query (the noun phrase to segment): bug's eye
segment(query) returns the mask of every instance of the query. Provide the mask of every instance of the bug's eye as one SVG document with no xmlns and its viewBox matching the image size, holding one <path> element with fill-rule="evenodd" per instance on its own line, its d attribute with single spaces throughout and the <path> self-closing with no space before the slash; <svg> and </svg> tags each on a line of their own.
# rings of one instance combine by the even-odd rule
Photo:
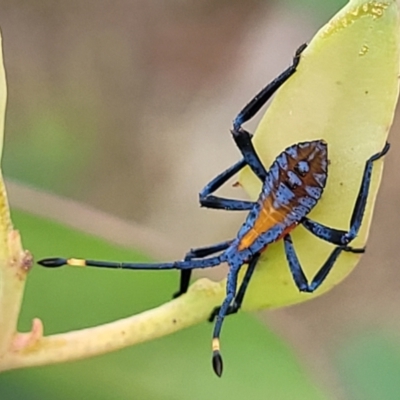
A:
<svg viewBox="0 0 400 400">
<path fill-rule="evenodd" d="M 309 163 L 306 161 L 300 161 L 294 166 L 294 170 L 301 176 L 304 177 L 309 171 Z"/>
</svg>

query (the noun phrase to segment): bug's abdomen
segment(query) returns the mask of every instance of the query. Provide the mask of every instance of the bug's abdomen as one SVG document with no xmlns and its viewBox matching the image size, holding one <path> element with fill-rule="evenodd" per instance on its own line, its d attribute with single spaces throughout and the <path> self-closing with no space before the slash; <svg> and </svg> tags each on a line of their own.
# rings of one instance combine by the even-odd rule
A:
<svg viewBox="0 0 400 400">
<path fill-rule="evenodd" d="M 252 225 L 242 237 L 239 243 L 238 250 L 242 250 L 250 247 L 258 237 L 264 233 L 272 229 L 278 225 L 282 225 L 287 217 L 287 212 L 283 209 L 278 209 L 273 207 L 270 197 L 267 197 L 259 209 L 259 212 Z"/>
<path fill-rule="evenodd" d="M 257 241 L 261 244 L 256 247 L 264 246 L 281 238 L 282 234 L 295 227 L 305 215 L 307 215 L 316 204 L 320 197 L 325 186 L 327 175 L 327 144 L 323 141 L 318 140 L 296 144 L 289 147 L 276 158 L 269 171 L 256 207 L 249 215 L 238 235 L 239 242 L 238 249 L 243 250 L 250 247 Z"/>
</svg>

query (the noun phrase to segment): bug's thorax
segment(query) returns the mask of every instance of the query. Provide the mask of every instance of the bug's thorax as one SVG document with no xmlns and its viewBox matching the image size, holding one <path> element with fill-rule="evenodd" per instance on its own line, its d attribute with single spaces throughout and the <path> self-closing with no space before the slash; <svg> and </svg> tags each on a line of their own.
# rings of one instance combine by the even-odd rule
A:
<svg viewBox="0 0 400 400">
<path fill-rule="evenodd" d="M 327 177 L 327 147 L 324 141 L 317 140 L 296 144 L 287 148 L 276 158 L 269 171 L 259 198 L 255 207 L 249 215 L 238 234 L 238 249 L 242 250 L 255 245 L 257 252 L 264 246 L 277 240 L 294 228 L 301 220 L 315 205 L 321 196 Z"/>
</svg>

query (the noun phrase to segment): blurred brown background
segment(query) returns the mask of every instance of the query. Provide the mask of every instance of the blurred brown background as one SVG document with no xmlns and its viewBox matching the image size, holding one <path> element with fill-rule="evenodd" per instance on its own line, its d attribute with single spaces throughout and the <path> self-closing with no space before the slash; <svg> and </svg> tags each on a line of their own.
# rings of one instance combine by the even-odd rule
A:
<svg viewBox="0 0 400 400">
<path fill-rule="evenodd" d="M 244 104 L 262 87 L 290 64 L 294 50 L 309 38 L 346 1 L 312 2 L 239 0 L 233 1 L 96 1 L 92 0 L 63 2 L 37 1 L 24 2 L 2 0 L 0 16 L 9 92 L 5 150 L 3 166 L 6 176 L 24 183 L 86 204 L 155 235 L 150 247 L 161 258 L 157 240 L 163 241 L 164 257 L 179 258 L 188 248 L 214 242 L 233 235 L 243 218 L 240 214 L 205 210 L 198 207 L 198 191 L 215 175 L 238 159 L 238 151 L 232 143 L 229 132 L 232 120 Z M 395 121 L 391 134 L 392 149 L 386 160 L 386 168 L 367 251 L 356 271 L 342 284 L 328 294 L 308 303 L 262 315 L 275 329 L 288 338 L 322 385 L 330 387 L 336 398 L 346 398 L 332 364 L 333 350 L 339 341 L 362 332 L 378 330 L 396 332 L 400 330 L 400 273 L 397 256 L 400 192 L 400 176 L 397 172 L 397 160 L 400 156 L 399 121 Z M 45 211 L 52 208 L 51 199 L 38 204 L 36 197 L 26 196 L 17 200 L 28 208 Z M 102 235 L 89 215 L 83 211 L 69 216 L 80 222 L 86 218 L 86 228 Z M 141 242 L 134 236 L 123 239 L 124 243 L 135 247 Z M 248 124 L 253 131 L 257 120 Z"/>
</svg>

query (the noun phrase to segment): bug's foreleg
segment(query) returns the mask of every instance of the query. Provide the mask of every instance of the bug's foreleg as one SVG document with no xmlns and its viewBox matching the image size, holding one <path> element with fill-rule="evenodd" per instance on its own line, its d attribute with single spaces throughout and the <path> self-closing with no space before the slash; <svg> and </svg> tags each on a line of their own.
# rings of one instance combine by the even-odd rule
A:
<svg viewBox="0 0 400 400">
<path fill-rule="evenodd" d="M 222 198 L 217 196 L 212 195 L 212 193 L 219 189 L 222 185 L 226 182 L 244 167 L 247 165 L 244 159 L 243 159 L 238 162 L 220 174 L 204 187 L 200 193 L 199 196 L 200 203 L 202 207 L 217 209 L 222 209 L 236 211 L 251 210 L 254 204 L 255 203 L 248 201 L 243 201 L 231 199 Z"/>
<path fill-rule="evenodd" d="M 226 250 L 230 246 L 231 241 L 226 241 L 210 246 L 195 249 L 191 249 L 185 256 L 184 261 L 188 261 L 197 258 L 201 258 L 209 256 L 218 252 Z M 174 293 L 173 298 L 176 298 L 183 294 L 187 292 L 189 286 L 192 270 L 190 269 L 182 269 L 180 277 L 180 286 L 178 292 Z"/>
<path fill-rule="evenodd" d="M 260 257 L 260 254 L 257 254 L 249 261 L 248 266 L 241 284 L 232 304 L 228 308 L 226 315 L 234 314 L 238 312 L 242 305 L 247 288 L 252 276 L 258 261 Z M 209 318 L 209 322 L 213 322 L 219 313 L 221 307 L 216 307 L 211 314 Z"/>
<path fill-rule="evenodd" d="M 261 181 L 266 180 L 267 172 L 256 152 L 251 141 L 252 135 L 247 131 L 242 128 L 242 125 L 253 117 L 266 103 L 272 96 L 295 72 L 299 64 L 302 51 L 306 48 L 306 44 L 299 47 L 294 56 L 292 65 L 283 72 L 265 87 L 241 110 L 233 122 L 233 128 L 231 132 L 235 142 L 242 154 L 246 162 Z"/>
<path fill-rule="evenodd" d="M 303 219 L 302 223 L 305 228 L 321 239 L 340 246 L 344 246 L 350 243 L 357 235 L 361 226 L 367 202 L 374 162 L 384 156 L 388 151 L 390 147 L 389 143 L 386 143 L 385 147 L 378 153 L 369 158 L 366 162 L 362 178 L 360 187 L 351 218 L 350 221 L 350 227 L 349 231 L 338 230 L 324 225 L 306 218 Z"/>
<path fill-rule="evenodd" d="M 237 202 L 236 200 L 224 199 L 210 195 L 245 166 L 249 164 L 261 181 L 264 181 L 266 177 L 266 171 L 258 157 L 251 143 L 251 134 L 242 128 L 242 124 L 251 119 L 266 103 L 272 96 L 294 73 L 300 61 L 300 56 L 302 52 L 306 47 L 306 43 L 299 47 L 294 56 L 292 65 L 283 72 L 265 87 L 242 109 L 234 120 L 232 133 L 235 141 L 242 153 L 244 158 L 212 180 L 200 193 L 200 202 L 202 206 L 210 208 L 234 210 L 248 210 L 252 208 L 250 202 Z"/>
<path fill-rule="evenodd" d="M 237 130 L 233 129 L 231 132 L 234 140 L 236 144 L 239 148 L 246 162 L 259 179 L 263 182 L 266 180 L 267 175 L 267 171 L 260 159 L 255 149 L 251 139 L 252 137 L 249 132 L 241 128 Z"/>
<path fill-rule="evenodd" d="M 213 354 L 212 359 L 212 363 L 214 371 L 219 377 L 222 375 L 223 367 L 222 357 L 220 353 L 220 334 L 223 322 L 229 308 L 233 301 L 235 297 L 237 285 L 238 273 L 238 269 L 231 267 L 227 279 L 227 294 L 222 304 L 218 314 L 216 318 L 216 322 L 214 327 L 212 345 Z"/>
<path fill-rule="evenodd" d="M 233 123 L 234 130 L 240 129 L 242 124 L 253 118 L 256 113 L 261 109 L 277 90 L 295 73 L 296 69 L 299 64 L 301 54 L 307 46 L 306 44 L 302 44 L 297 50 L 293 59 L 292 65 L 289 67 L 260 91 L 238 114 Z"/>
<path fill-rule="evenodd" d="M 322 284 L 328 275 L 342 251 L 352 251 L 346 246 L 336 246 L 323 265 L 318 271 L 310 283 L 309 283 L 301 266 L 294 248 L 290 235 L 286 235 L 284 238 L 284 242 L 286 257 L 295 283 L 300 291 L 312 293 Z"/>
</svg>

